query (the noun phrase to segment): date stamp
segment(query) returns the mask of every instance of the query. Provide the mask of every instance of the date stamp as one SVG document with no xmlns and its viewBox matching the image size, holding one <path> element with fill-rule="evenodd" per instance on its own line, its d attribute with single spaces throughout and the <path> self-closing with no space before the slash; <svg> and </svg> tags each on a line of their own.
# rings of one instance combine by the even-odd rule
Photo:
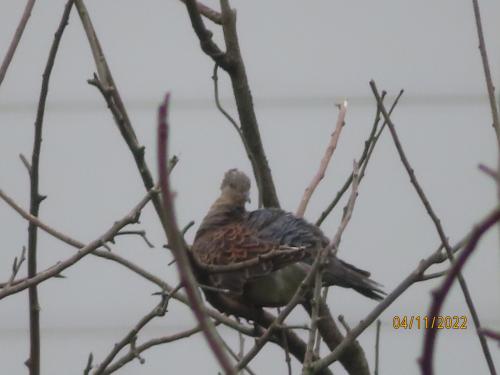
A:
<svg viewBox="0 0 500 375">
<path fill-rule="evenodd" d="M 393 328 L 397 330 L 400 329 L 408 330 L 417 329 L 445 329 L 462 330 L 467 329 L 467 316 L 463 315 L 459 316 L 431 316 L 411 315 L 409 316 L 405 315 L 399 316 L 397 315 L 393 317 Z"/>
</svg>

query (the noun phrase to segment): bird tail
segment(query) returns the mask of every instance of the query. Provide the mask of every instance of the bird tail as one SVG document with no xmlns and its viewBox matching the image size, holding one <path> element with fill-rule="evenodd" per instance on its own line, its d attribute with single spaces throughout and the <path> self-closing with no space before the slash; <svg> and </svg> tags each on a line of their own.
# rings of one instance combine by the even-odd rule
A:
<svg viewBox="0 0 500 375">
<path fill-rule="evenodd" d="M 346 288 L 351 288 L 355 290 L 359 293 L 369 298 L 376 300 L 381 300 L 385 297 L 386 293 L 381 289 L 381 285 L 370 278 L 370 273 L 341 260 L 336 257 L 332 257 L 323 275 L 323 282 L 327 285 L 337 285 Z"/>
</svg>

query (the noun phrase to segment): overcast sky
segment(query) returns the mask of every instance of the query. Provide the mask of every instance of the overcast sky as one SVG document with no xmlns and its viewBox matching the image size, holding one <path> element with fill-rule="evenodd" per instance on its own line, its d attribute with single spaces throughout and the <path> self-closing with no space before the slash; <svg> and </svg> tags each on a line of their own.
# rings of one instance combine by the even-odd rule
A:
<svg viewBox="0 0 500 375">
<path fill-rule="evenodd" d="M 263 140 L 283 208 L 294 212 L 306 185 L 316 171 L 336 120 L 335 101 L 349 99 L 346 124 L 329 168 L 305 215 L 314 222 L 348 176 L 353 160 L 360 155 L 376 112 L 368 81 L 372 79 L 393 98 L 402 87 L 406 90 L 393 118 L 409 158 L 452 243 L 458 240 L 496 204 L 493 181 L 476 169 L 479 162 L 495 167 L 496 151 L 471 3 L 467 1 L 287 1 L 233 1 L 238 13 L 238 29 Z M 187 235 L 189 241 L 216 195 L 224 170 L 235 167 L 252 173 L 238 136 L 213 105 L 212 62 L 201 51 L 182 2 L 171 0 L 142 2 L 89 0 L 87 5 L 111 69 L 141 143 L 145 145 L 148 163 L 156 175 L 154 131 L 157 105 L 167 90 L 171 92 L 172 151 L 181 159 L 172 176 L 177 193 L 178 223 L 197 222 Z M 49 197 L 42 204 L 40 217 L 49 224 L 85 243 L 97 238 L 139 201 L 145 192 L 131 156 L 97 90 L 86 83 L 96 69 L 78 16 L 74 10 L 60 47 L 50 85 L 42 148 L 40 191 Z M 339 257 L 369 271 L 389 292 L 438 246 L 440 240 L 414 191 L 387 132 L 381 137 L 362 183 L 356 209 L 342 241 Z M 42 327 L 67 332 L 80 328 L 99 330 L 132 326 L 156 302 L 150 294 L 158 290 L 117 265 L 90 256 L 65 272 L 66 279 L 49 281 L 40 287 Z M 0 90 L 0 187 L 23 207 L 29 207 L 29 180 L 18 154 L 31 155 L 33 124 L 44 65 L 65 1 L 38 1 L 10 68 Z M 464 270 L 480 316 L 486 325 L 498 327 L 500 266 L 497 233 L 489 234 Z M 423 332 L 411 332 L 404 338 L 390 326 L 394 315 L 425 315 L 430 301 L 430 290 L 440 282 L 432 281 L 414 286 L 382 315 L 387 343 L 397 352 L 400 362 L 386 365 L 387 373 L 409 363 L 414 371 Z M 113 249 L 176 285 L 175 268 L 166 266 L 172 256 L 161 247 L 165 240 L 152 208 L 148 206 L 138 227 L 146 230 L 156 249 L 150 249 L 138 238 L 120 238 Z M 0 301 L 0 360 L 14 373 L 22 373 L 28 342 L 20 340 L 16 350 L 5 350 L 11 341 L 3 337 L 24 337 L 28 324 L 26 292 Z M 0 202 L 1 254 L 0 280 L 9 279 L 11 262 L 27 241 L 27 224 L 5 204 Z M 499 1 L 484 0 L 481 7 L 492 73 L 498 85 L 500 63 Z M 344 314 L 353 326 L 373 308 L 374 303 L 349 291 L 334 288 L 329 303 L 335 314 Z M 19 0 L 2 0 L 0 7 L 0 57 L 5 53 L 25 4 Z M 70 248 L 42 233 L 39 242 L 39 269 L 43 269 L 75 252 Z M 86 353 L 97 347 L 108 348 L 121 337 L 119 330 L 101 339 L 75 342 L 70 355 L 81 358 L 82 369 Z M 175 307 L 155 326 L 186 327 L 193 321 L 186 309 Z M 471 353 L 471 361 L 484 367 L 472 326 L 457 350 Z M 451 315 L 469 315 L 458 287 L 453 289 L 445 309 Z M 221 96 L 226 107 L 235 115 L 229 82 L 221 72 Z M 343 205 L 321 226 L 328 236 L 334 236 Z M 440 347 L 439 366 L 444 371 L 452 371 L 453 354 Z M 56 340 L 46 339 L 44 367 L 56 350 Z M 223 45 L 219 28 L 208 22 L 218 44 Z M 156 374 L 154 364 L 141 366 L 141 374 Z M 460 334 L 443 332 L 451 346 Z M 371 348 L 371 342 L 361 336 L 361 343 Z M 251 210 L 257 201 L 254 185 Z M 304 316 L 298 312 L 293 318 L 303 322 Z M 490 346 L 500 363 L 497 347 Z M 201 339 L 195 348 L 204 349 Z"/>
</svg>

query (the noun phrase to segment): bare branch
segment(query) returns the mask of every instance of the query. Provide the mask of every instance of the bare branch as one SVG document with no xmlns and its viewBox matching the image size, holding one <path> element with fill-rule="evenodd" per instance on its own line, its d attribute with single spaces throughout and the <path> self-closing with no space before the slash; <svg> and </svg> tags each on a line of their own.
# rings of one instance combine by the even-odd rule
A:
<svg viewBox="0 0 500 375">
<path fill-rule="evenodd" d="M 26 248 L 27 247 L 23 246 L 20 257 L 15 257 L 14 261 L 13 261 L 11 277 L 10 277 L 8 282 L 3 286 L 1 286 L 2 288 L 6 286 L 6 287 L 11 286 L 13 282 L 21 267 L 26 258 L 25 253 L 26 255 Z"/>
<path fill-rule="evenodd" d="M 201 331 L 202 328 L 196 327 L 191 329 L 187 330 L 168 336 L 161 337 L 149 340 L 141 345 L 136 345 L 134 349 L 130 351 L 109 366 L 107 368 L 102 374 L 107 375 L 112 373 L 118 370 L 129 362 L 135 359 L 142 353 L 152 347 L 180 340 L 191 336 Z"/>
<path fill-rule="evenodd" d="M 322 299 L 319 295 L 319 289 L 322 284 L 316 284 L 317 292 L 315 298 L 310 302 L 303 305 L 311 316 L 312 322 L 311 332 L 315 329 L 314 325 L 316 325 L 329 348 L 333 350 L 341 343 L 344 338 L 336 326 L 326 303 L 326 289 Z M 344 214 L 335 235 L 326 249 L 328 252 L 332 251 L 337 252 L 341 241 L 342 235 L 349 222 L 353 212 L 358 192 L 360 177 L 359 165 L 354 160 L 353 165 L 353 180 L 351 192 L 349 199 L 344 209 Z M 348 351 L 341 355 L 340 360 L 342 364 L 350 374 L 369 374 L 369 369 L 367 360 L 363 350 L 358 343 L 354 342 L 349 344 Z M 303 374 L 311 374 L 315 373 L 311 359 L 308 362 L 304 361 Z M 310 336 L 308 349 L 312 352 L 314 344 L 314 338 Z M 318 318 L 314 319 L 314 310 L 317 309 Z"/>
<path fill-rule="evenodd" d="M 429 310 L 428 317 L 434 317 L 438 316 L 448 293 L 454 281 L 459 275 L 461 270 L 470 256 L 475 250 L 480 239 L 490 228 L 500 220 L 500 209 L 497 209 L 490 214 L 479 224 L 475 227 L 466 246 L 449 270 L 445 279 L 439 289 L 432 294 L 432 304 Z M 425 331 L 423 354 L 420 362 L 423 375 L 429 375 L 433 374 L 433 363 L 434 345 L 438 330 L 436 329 L 429 329 Z M 490 370 L 494 375 L 495 369 L 490 367 Z M 480 331 L 480 337 L 484 337 L 484 333 Z"/>
<path fill-rule="evenodd" d="M 143 239 L 146 244 L 149 248 L 153 248 L 155 247 L 147 238 L 145 230 L 128 230 L 126 231 L 121 231 L 117 233 L 116 233 L 115 237 L 119 236 L 128 235 L 137 235 Z M 113 243 L 114 243 L 114 238 L 110 241 Z"/>
<path fill-rule="evenodd" d="M 88 357 L 86 366 L 83 373 L 85 375 L 89 375 L 91 370 L 93 366 L 93 353 L 91 352 Z"/>
<path fill-rule="evenodd" d="M 59 262 L 45 270 L 36 274 L 35 276 L 30 277 L 23 281 L 15 284 L 9 287 L 2 288 L 0 291 L 0 300 L 12 294 L 17 293 L 31 286 L 36 285 L 54 276 L 59 274 L 64 270 L 72 266 L 85 256 L 94 251 L 112 238 L 120 229 L 129 224 L 137 221 L 141 210 L 151 198 L 153 194 L 157 194 L 157 190 L 152 190 L 141 200 L 137 206 L 132 209 L 130 213 L 120 220 L 114 223 L 113 226 L 100 237 L 88 244 L 72 256 L 64 261 Z"/>
<path fill-rule="evenodd" d="M 36 116 L 34 127 L 34 136 L 31 163 L 29 168 L 30 174 L 30 214 L 38 217 L 40 205 L 45 197 L 40 194 L 39 189 L 39 162 L 41 149 L 43 122 L 51 74 L 61 39 L 69 18 L 70 12 L 73 4 L 73 0 L 69 0 L 66 4 L 51 46 L 43 74 L 41 87 Z M 40 375 L 40 308 L 36 284 L 30 284 L 28 293 L 29 301 L 30 337 L 30 356 L 27 363 L 31 375 Z M 37 274 L 37 227 L 29 222 L 28 231 L 28 278 L 34 279 Z M 2 289 L 0 293 L 18 286 L 10 286 Z M 30 8 L 28 11 L 28 17 L 31 10 Z"/>
<path fill-rule="evenodd" d="M 292 298 L 272 323 L 266 330 L 263 335 L 258 338 L 252 348 L 238 364 L 236 368 L 240 369 L 244 368 L 259 352 L 270 338 L 271 335 L 276 327 L 281 324 L 296 306 L 299 303 L 303 300 L 306 294 L 310 289 L 315 277 L 315 275 L 320 265 L 321 253 L 326 252 L 326 248 L 319 252 L 308 274 L 302 282 Z"/>
<path fill-rule="evenodd" d="M 99 250 L 95 250 L 92 254 L 99 257 L 118 263 L 159 287 L 184 304 L 189 305 L 186 297 L 176 293 L 174 294 L 175 289 L 161 279 L 157 277 L 135 264 L 113 252 Z M 25 219 L 33 223 L 50 235 L 73 247 L 80 249 L 84 248 L 85 244 L 77 240 L 65 235 L 41 221 L 37 218 L 32 216 L 20 207 L 0 189 L 0 197 Z M 218 321 L 238 331 L 250 336 L 254 334 L 253 329 L 248 328 L 225 316 L 213 310 L 208 310 L 209 315 Z M 14 285 L 27 279 L 22 279 L 13 282 Z"/>
<path fill-rule="evenodd" d="M 495 99 L 495 90 L 490 70 L 487 52 L 483 33 L 482 24 L 479 7 L 478 0 L 472 0 L 479 42 L 479 48 L 481 56 L 488 95 L 491 113 L 493 122 L 493 126 L 497 136 L 497 141 L 500 148 L 500 123 L 499 119 L 498 110 Z"/>
<path fill-rule="evenodd" d="M 222 24 L 222 17 L 220 13 L 209 7 L 198 1 L 197 6 L 199 13 L 208 19 L 217 24 L 220 25 Z M 186 0 L 179 0 L 185 4 L 186 4 Z"/>
<path fill-rule="evenodd" d="M 202 264 L 201 262 L 197 262 L 197 266 L 205 270 L 210 273 L 222 273 L 235 271 L 247 268 L 261 263 L 267 260 L 289 256 L 297 256 L 297 258 L 301 258 L 303 253 L 305 252 L 305 247 L 287 247 L 286 249 L 282 248 L 273 250 L 265 254 L 260 255 L 254 258 L 243 261 L 237 262 L 227 265 L 214 265 Z"/>
<path fill-rule="evenodd" d="M 492 329 L 481 328 L 482 334 L 487 337 L 491 338 L 497 341 L 499 341 L 498 342 L 500 346 L 500 332 L 491 330 Z"/>
<path fill-rule="evenodd" d="M 346 333 L 350 332 L 351 329 L 344 317 L 343 315 L 339 315 L 338 318 L 339 321 L 342 325 L 346 332 Z"/>
<path fill-rule="evenodd" d="M 33 7 L 35 3 L 35 0 L 28 0 L 19 23 L 16 29 L 15 33 L 0 67 L 0 85 L 2 84 L 11 61 L 14 55 L 27 23 L 30 17 Z"/>
<path fill-rule="evenodd" d="M 23 164 L 27 170 L 29 176 L 31 177 L 31 166 L 30 164 L 24 155 L 22 154 L 23 153 L 19 154 L 20 159 Z"/>
<path fill-rule="evenodd" d="M 94 371 L 93 375 L 100 375 L 105 373 L 108 367 L 116 356 L 125 346 L 130 345 L 135 341 L 139 332 L 152 320 L 157 317 L 164 316 L 167 310 L 168 296 L 166 295 L 162 295 L 162 298 L 159 304 L 157 305 L 147 314 L 124 336 L 122 340 L 114 345 L 111 351 L 100 364 L 98 368 Z"/>
<path fill-rule="evenodd" d="M 188 224 L 187 223 L 181 231 L 182 234 L 184 237 L 187 232 L 195 223 L 192 219 Z"/>
<path fill-rule="evenodd" d="M 394 125 L 381 99 L 374 81 L 372 79 L 370 86 L 388 126 L 395 145 L 401 160 L 409 176 L 410 180 L 433 223 L 449 258 L 450 262 L 454 261 L 453 252 L 441 223 L 419 183 L 402 147 Z M 462 274 L 459 272 L 458 277 L 459 283 L 467 305 L 474 323 L 483 353 L 491 373 L 495 373 L 495 368 L 488 345 L 486 340 L 479 330 L 481 326 L 479 318 L 466 282 Z"/>
<path fill-rule="evenodd" d="M 186 6 L 191 22 L 193 28 L 200 42 L 201 49 L 219 65 L 226 70 L 231 68 L 231 65 L 226 55 L 217 45 L 212 39 L 213 33 L 206 28 L 195 0 L 183 0 Z"/>
<path fill-rule="evenodd" d="M 496 171 L 489 167 L 483 164 L 479 164 L 478 168 L 487 175 L 491 177 L 492 177 L 496 182 L 498 178 L 498 174 Z"/>
<path fill-rule="evenodd" d="M 371 155 L 382 132 L 386 124 L 385 120 L 379 130 L 378 126 L 380 119 L 380 109 L 378 106 L 375 118 L 369 137 L 365 142 L 363 151 L 359 159 L 359 163 L 362 168 L 362 172 L 360 178 L 361 181 L 364 176 L 364 171 L 370 159 Z M 314 225 L 320 226 L 336 206 L 344 194 L 349 188 L 352 182 L 353 175 L 351 173 L 342 187 L 338 192 L 333 200 L 321 214 Z M 404 91 L 402 89 L 394 101 L 389 111 L 389 115 L 391 114 L 398 103 Z M 382 100 L 384 97 L 386 92 L 382 92 Z"/>
<path fill-rule="evenodd" d="M 192 310 L 205 336 L 210 347 L 221 366 L 227 374 L 236 374 L 231 362 L 224 349 L 223 344 L 212 322 L 208 317 L 206 310 L 198 290 L 197 283 L 192 270 L 183 238 L 178 228 L 175 216 L 175 210 L 173 198 L 170 189 L 170 184 L 166 162 L 168 157 L 168 133 L 169 129 L 167 120 L 169 99 L 169 94 L 167 94 L 164 101 L 160 106 L 158 112 L 158 163 L 159 175 L 163 204 L 163 227 L 175 258 L 181 282 L 184 286 Z"/>
<path fill-rule="evenodd" d="M 259 193 L 259 206 L 272 207 L 279 207 L 279 202 L 273 180 L 262 143 L 254 109 L 252 97 L 240 49 L 236 28 L 236 16 L 235 11 L 231 9 L 227 0 L 221 0 L 223 30 L 227 53 L 222 52 L 218 46 L 212 41 L 212 33 L 207 30 L 199 13 L 194 0 L 186 0 L 186 4 L 193 28 L 199 38 L 202 50 L 214 60 L 216 64 L 226 71 L 230 76 L 241 125 L 242 140 L 250 160 L 258 187 Z"/>
<path fill-rule="evenodd" d="M 339 111 L 335 129 L 330 138 L 330 141 L 326 149 L 317 172 L 306 189 L 304 193 L 298 208 L 295 214 L 298 217 L 303 217 L 309 201 L 312 195 L 322 179 L 324 178 L 325 172 L 336 148 L 340 134 L 345 123 L 345 117 L 347 109 L 347 101 L 345 101 L 339 105 Z"/>
<path fill-rule="evenodd" d="M 376 333 L 375 352 L 375 364 L 374 375 L 379 375 L 379 369 L 380 349 L 380 338 L 381 320 L 379 319 L 377 320 L 376 329 Z"/>
<path fill-rule="evenodd" d="M 433 265 L 441 263 L 447 260 L 447 256 L 442 254 L 442 243 L 429 257 L 420 261 L 417 267 L 389 294 L 357 325 L 351 330 L 333 351 L 323 358 L 317 361 L 313 365 L 313 370 L 318 371 L 325 368 L 342 356 L 342 354 L 356 338 L 378 318 L 388 306 L 389 306 L 411 286 L 416 282 L 420 281 L 425 271 Z M 464 241 L 469 238 L 470 234 L 457 243 L 452 249 L 454 253 L 458 251 L 463 247 Z"/>
</svg>

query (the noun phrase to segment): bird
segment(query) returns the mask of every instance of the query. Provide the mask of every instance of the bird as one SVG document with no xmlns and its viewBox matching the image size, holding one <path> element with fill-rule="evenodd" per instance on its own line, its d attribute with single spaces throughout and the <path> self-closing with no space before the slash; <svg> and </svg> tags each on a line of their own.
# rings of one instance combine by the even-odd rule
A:
<svg viewBox="0 0 500 375">
<path fill-rule="evenodd" d="M 211 206 L 198 228 L 190 251 L 200 283 L 207 286 L 204 292 L 209 302 L 221 311 L 237 314 L 243 307 L 261 308 L 268 307 L 281 307 L 287 305 L 311 269 L 318 252 L 328 246 L 330 241 L 316 225 L 279 208 L 263 208 L 248 212 L 245 206 L 250 200 L 250 180 L 246 174 L 236 169 L 230 169 L 224 175 L 220 188 L 220 195 Z M 333 252 L 329 252 L 322 273 L 322 280 L 324 287 L 334 285 L 351 289 L 373 300 L 382 300 L 385 295 L 380 284 L 370 279 L 370 273 L 341 260 Z M 232 266 L 246 263 L 252 263 L 247 267 L 233 269 L 218 266 Z"/>
</svg>

